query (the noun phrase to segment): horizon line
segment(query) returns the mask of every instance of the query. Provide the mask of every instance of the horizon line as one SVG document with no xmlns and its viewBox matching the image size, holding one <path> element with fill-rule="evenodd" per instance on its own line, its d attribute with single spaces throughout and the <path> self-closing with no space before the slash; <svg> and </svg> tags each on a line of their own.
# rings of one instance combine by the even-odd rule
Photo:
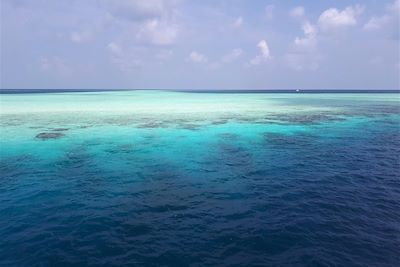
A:
<svg viewBox="0 0 400 267">
<path fill-rule="evenodd" d="M 207 89 L 158 89 L 154 88 L 150 89 L 129 89 L 125 88 L 107 89 L 77 89 L 73 88 L 53 89 L 48 89 L 28 88 L 8 89 L 0 88 L 0 94 L 11 94 L 34 93 L 51 93 L 80 92 L 102 92 L 125 91 L 158 91 L 181 92 L 204 93 L 204 92 L 227 93 L 400 93 L 400 89 Z"/>
</svg>

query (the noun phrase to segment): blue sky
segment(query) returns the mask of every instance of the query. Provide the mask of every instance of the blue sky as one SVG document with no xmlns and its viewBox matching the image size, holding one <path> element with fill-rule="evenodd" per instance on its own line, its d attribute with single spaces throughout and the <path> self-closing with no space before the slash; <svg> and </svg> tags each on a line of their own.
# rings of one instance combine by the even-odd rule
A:
<svg viewBox="0 0 400 267">
<path fill-rule="evenodd" d="M 206 0 L 59 0 L 1 0 L 0 88 L 72 88 L 199 89 L 318 89 L 400 89 L 399 22 L 400 0 L 342 1 L 338 0 L 314 1 Z"/>
</svg>

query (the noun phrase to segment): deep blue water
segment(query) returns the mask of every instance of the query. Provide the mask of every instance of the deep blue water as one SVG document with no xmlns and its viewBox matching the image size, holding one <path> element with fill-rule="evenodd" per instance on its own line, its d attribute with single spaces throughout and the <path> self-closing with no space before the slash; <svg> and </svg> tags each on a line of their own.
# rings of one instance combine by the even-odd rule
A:
<svg viewBox="0 0 400 267">
<path fill-rule="evenodd" d="M 400 115 L 398 106 L 379 103 L 372 108 L 365 107 L 353 113 L 342 113 L 334 120 L 307 115 L 278 122 L 239 121 L 231 120 L 206 124 L 168 127 L 152 124 L 138 127 L 127 124 L 97 125 L 74 132 L 73 128 L 58 130 L 67 136 L 59 138 L 40 140 L 30 133 L 18 115 L 3 115 L 0 172 L 0 266 L 400 266 Z M 310 104 L 310 99 L 300 99 L 295 103 Z M 341 101 L 329 100 L 335 106 L 341 106 Z M 50 121 L 55 124 L 60 123 L 56 115 Z M 30 126 L 32 131 L 43 131 Z M 326 105 L 322 98 L 319 103 Z"/>
</svg>

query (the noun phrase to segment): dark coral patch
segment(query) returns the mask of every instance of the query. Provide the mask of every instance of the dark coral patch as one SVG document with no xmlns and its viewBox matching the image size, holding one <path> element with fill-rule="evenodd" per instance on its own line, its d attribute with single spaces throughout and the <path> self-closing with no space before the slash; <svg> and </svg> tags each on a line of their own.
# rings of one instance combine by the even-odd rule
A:
<svg viewBox="0 0 400 267">
<path fill-rule="evenodd" d="M 67 131 L 70 129 L 68 128 L 55 128 L 51 130 L 58 132 L 63 131 Z"/>
<path fill-rule="evenodd" d="M 63 133 L 57 132 L 43 132 L 38 134 L 37 133 L 36 138 L 39 139 L 44 140 L 53 139 L 57 139 L 62 137 L 65 136 Z"/>
</svg>

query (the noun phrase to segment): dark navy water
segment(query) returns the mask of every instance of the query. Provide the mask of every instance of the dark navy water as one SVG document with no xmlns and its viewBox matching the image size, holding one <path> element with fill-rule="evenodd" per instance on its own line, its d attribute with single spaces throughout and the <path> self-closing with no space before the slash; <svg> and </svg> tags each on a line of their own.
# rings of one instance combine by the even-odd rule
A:
<svg viewBox="0 0 400 267">
<path fill-rule="evenodd" d="M 61 114 L 45 115 L 48 124 L 38 126 L 22 115 L 14 114 L 3 114 L 0 170 L 0 266 L 400 266 L 400 115 L 397 102 L 380 103 L 356 109 L 354 102 L 330 99 L 331 106 L 347 106 L 346 112 L 335 112 L 335 118 L 319 113 L 285 116 L 281 121 L 256 121 L 248 119 L 206 122 L 187 118 L 173 126 L 153 123 L 134 125 L 118 121 L 106 126 L 97 122 L 86 127 L 62 123 L 65 128 L 52 128 L 52 132 L 60 132 L 64 135 L 49 139 L 34 137 L 36 133 L 62 122 Z M 314 99 L 297 99 L 297 105 L 310 104 Z M 320 106 L 329 100 L 319 99 Z"/>
</svg>

